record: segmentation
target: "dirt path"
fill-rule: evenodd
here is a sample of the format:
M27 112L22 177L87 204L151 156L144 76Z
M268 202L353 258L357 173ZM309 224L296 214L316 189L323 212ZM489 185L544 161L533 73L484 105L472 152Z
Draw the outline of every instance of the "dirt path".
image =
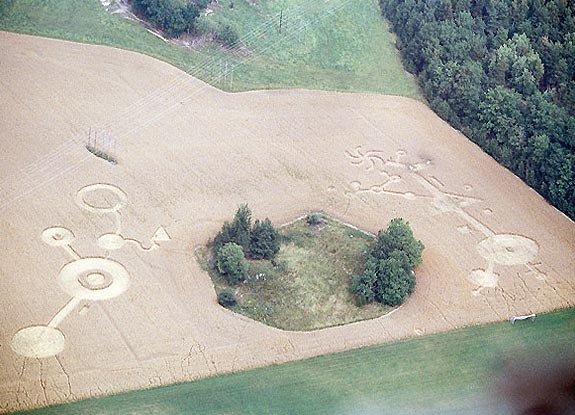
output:
M16 410L191 379L314 356L382 342L575 305L575 224L417 101L398 97L306 91L267 91L232 94L220 92L164 63L130 52L0 32L0 95L4 104L0 121L3 161L0 165L0 328L0 410ZM379 319L307 333L282 332L219 308L209 277L198 268L192 248L207 241L242 202L247 202L258 217L269 216L274 223L283 223L306 212L320 210L372 233L398 215L408 220L426 247L415 293L398 312ZM119 161L117 166L95 157L84 148L89 128L98 133L99 143Z

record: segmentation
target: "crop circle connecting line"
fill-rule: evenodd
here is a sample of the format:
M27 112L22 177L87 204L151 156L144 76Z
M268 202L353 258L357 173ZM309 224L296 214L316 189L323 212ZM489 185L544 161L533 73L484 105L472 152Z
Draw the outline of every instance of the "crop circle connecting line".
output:
M63 334L57 327L83 300L99 301L114 298L124 293L130 285L130 275L124 265L109 258L95 257L82 257L70 246L76 237L71 230L60 226L46 228L41 235L42 240L50 246L62 248L72 257L72 261L63 266L58 275L58 283L61 289L72 297L55 315L47 325L37 325L25 327L15 333L10 343L13 351L21 356L35 358L44 358L56 356L64 350L66 340ZM128 198L125 192L116 186L103 183L95 183L82 188L76 193L75 202L80 208L97 215L114 214L116 218L117 228L115 233L106 233L100 236L97 241L98 246L108 251L119 250L129 242L136 244L143 252L159 248L159 243L171 239L163 227L159 226L151 239L151 245L147 247L137 240L123 237L120 233L120 216L118 211L127 206ZM105 200L108 205L102 206L96 205L98 200ZM95 191L103 194L94 195Z
M430 164L432 160L424 160L411 164L402 159L407 156L407 151L402 149L397 150L394 157L387 157L384 151L375 149L365 151L359 146L353 150L344 152L352 165L361 167L366 171L377 171L386 178L385 183L363 187L361 182L356 180L349 183L350 191L344 191L344 195L350 199L355 196L365 194L388 195L412 200L425 198L430 199L432 206L442 213L452 212L457 215L467 223L456 227L461 234L470 234L476 231L482 234L486 237L476 245L477 250L481 257L488 261L485 269L474 269L467 276L467 280L477 287L471 294L478 296L483 288L498 288L500 275L495 272L495 265L508 266L522 265L539 280L545 280L546 274L540 269L541 263L534 264L530 263L539 255L539 246L535 240L519 235L502 233L498 234L488 227L482 220L466 210L469 205L482 200L469 194L473 189L473 185L468 183L463 185L464 194L448 191L442 181L433 175L424 175L420 172ZM389 185L403 182L401 177L392 173L396 170L388 171L387 167L402 170L428 192L420 194L409 191L400 191ZM495 214L491 208L485 207L481 212L485 217Z

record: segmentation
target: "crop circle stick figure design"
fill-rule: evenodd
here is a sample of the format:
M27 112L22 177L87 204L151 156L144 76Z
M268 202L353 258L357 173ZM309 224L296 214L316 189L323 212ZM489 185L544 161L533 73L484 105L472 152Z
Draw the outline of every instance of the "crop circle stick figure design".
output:
M539 246L535 241L527 237L513 234L497 234L479 219L466 211L466 207L481 200L468 195L444 191L444 184L434 176L427 176L421 173L432 161L424 160L414 164L403 161L407 154L406 150L397 150L394 157L386 157L384 152L380 150L364 150L359 146L352 151L345 151L346 155L352 165L362 167L366 171L376 171L385 179L382 183L365 187L358 181L351 181L349 190L345 191L344 195L350 199L365 194L386 195L400 197L409 200L421 199L428 200L442 213L452 212L458 216L467 223L457 228L462 233L469 233L474 229L485 236L476 246L478 252L487 262L487 268L471 270L466 279L478 287L472 293L478 296L483 288L494 288L498 286L499 275L493 271L496 265L507 266L524 265L530 273L534 273L537 279L545 279L545 275L538 269L539 264L531 263L538 256ZM416 193L412 191L399 191L394 185L402 181L402 177L394 173L397 170L402 171L420 185L424 192ZM470 192L473 188L469 183L462 187L466 192ZM494 213L487 207L482 212L487 215Z
M63 248L72 260L63 266L59 272L57 280L60 288L71 296L71 300L60 309L47 325L35 325L23 328L14 334L11 343L12 350L21 356L35 358L53 357L64 350L66 341L64 334L58 327L65 318L83 301L100 301L110 299L121 295L129 288L131 276L127 269L120 263L107 257L81 257L71 246L75 238L74 232L66 228L59 226L45 229L40 238L47 244L54 247ZM149 251L159 248L160 243L172 239L162 226L158 227L151 239L150 246L146 247L136 239L124 238L121 234L121 219L119 211L127 205L129 197L119 188L110 184L97 183L84 187L78 191L75 200L79 207L93 214L101 215L114 214L116 218L116 232L101 235L97 241L97 245L108 252L122 248L129 242L135 244L140 250ZM110 204L100 206L88 197L101 193L116 200Z

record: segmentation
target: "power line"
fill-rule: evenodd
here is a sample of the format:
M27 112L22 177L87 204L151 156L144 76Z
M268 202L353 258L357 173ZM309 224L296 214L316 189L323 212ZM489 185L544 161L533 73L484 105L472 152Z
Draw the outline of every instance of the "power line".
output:
M57 147L58 149L26 167L28 176L41 172L49 173L51 165L59 162L64 154L71 154L77 150L79 142L78 138L73 138ZM235 68L245 65L264 53L271 50L287 39L293 39L311 24L319 21L341 9L353 0L346 0L338 5L319 13L316 17L287 36L264 47L244 61L232 66L230 78L230 90L233 86L233 72ZM179 80L175 80L166 86L157 89L152 93L122 111L127 112L130 117L139 119L138 114L141 110L147 107L154 101L165 95L179 85L189 80L188 74ZM42 186L65 173L73 171L70 167L75 169L91 156L87 155L74 164L63 169L48 180L42 181L36 180L32 177L23 177L23 181L28 179L37 184L24 193L3 199L4 203L0 207L0 211L12 203ZM116 138L121 138L141 129L147 127L178 107L184 101L178 100L178 102L158 113L145 123L138 125L123 133L117 135ZM254 38L260 33L264 32L274 23L270 20L251 32L247 38ZM186 96L183 100L189 100L208 88L209 84L205 84ZM212 68L218 63L207 59L198 68ZM123 127L129 125L125 118L117 116L122 122ZM303 10L306 3L303 2L293 10ZM214 83L214 75L207 82ZM227 78L229 69L225 69L224 74ZM20 170L18 176L21 177L24 170ZM5 178L0 183L3 183L9 178ZM107 126L111 126L112 122L108 122Z

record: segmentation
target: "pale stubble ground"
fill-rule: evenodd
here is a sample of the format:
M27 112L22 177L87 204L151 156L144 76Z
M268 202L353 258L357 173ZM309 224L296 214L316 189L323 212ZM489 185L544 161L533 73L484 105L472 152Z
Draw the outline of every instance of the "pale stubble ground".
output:
M0 166L0 256L0 410L8 411L181 381L309 357L388 341L575 305L575 224L418 101L400 97L308 91L263 91L233 94L223 93L162 62L130 52L0 32L0 74L2 162ZM417 291L396 313L373 320L311 332L284 332L250 320L219 307L208 275L200 270L192 249L208 241L241 203L248 202L256 217L267 217L278 225L309 211L322 211L373 233L397 216L405 218L426 246L423 264L417 269ZM47 244L42 238L43 230L57 226L73 231L71 246L81 257L106 257L123 265L130 275L130 287L119 296L106 300L83 300L56 326L65 337L65 349L53 358L24 358L13 351L12 336L26 326L47 325L71 299L58 280L61 268L74 259L64 248ZM110 184L124 192L128 203L115 214L96 214L75 200L79 189L98 183ZM88 153L83 145L89 128L107 131L116 140L110 151L120 162L114 166ZM162 225L173 239L159 242L159 248L146 252L134 241L107 252L97 245L98 237L112 232L151 247L151 236ZM108 207L117 202L117 195L104 189L93 193L85 202Z

